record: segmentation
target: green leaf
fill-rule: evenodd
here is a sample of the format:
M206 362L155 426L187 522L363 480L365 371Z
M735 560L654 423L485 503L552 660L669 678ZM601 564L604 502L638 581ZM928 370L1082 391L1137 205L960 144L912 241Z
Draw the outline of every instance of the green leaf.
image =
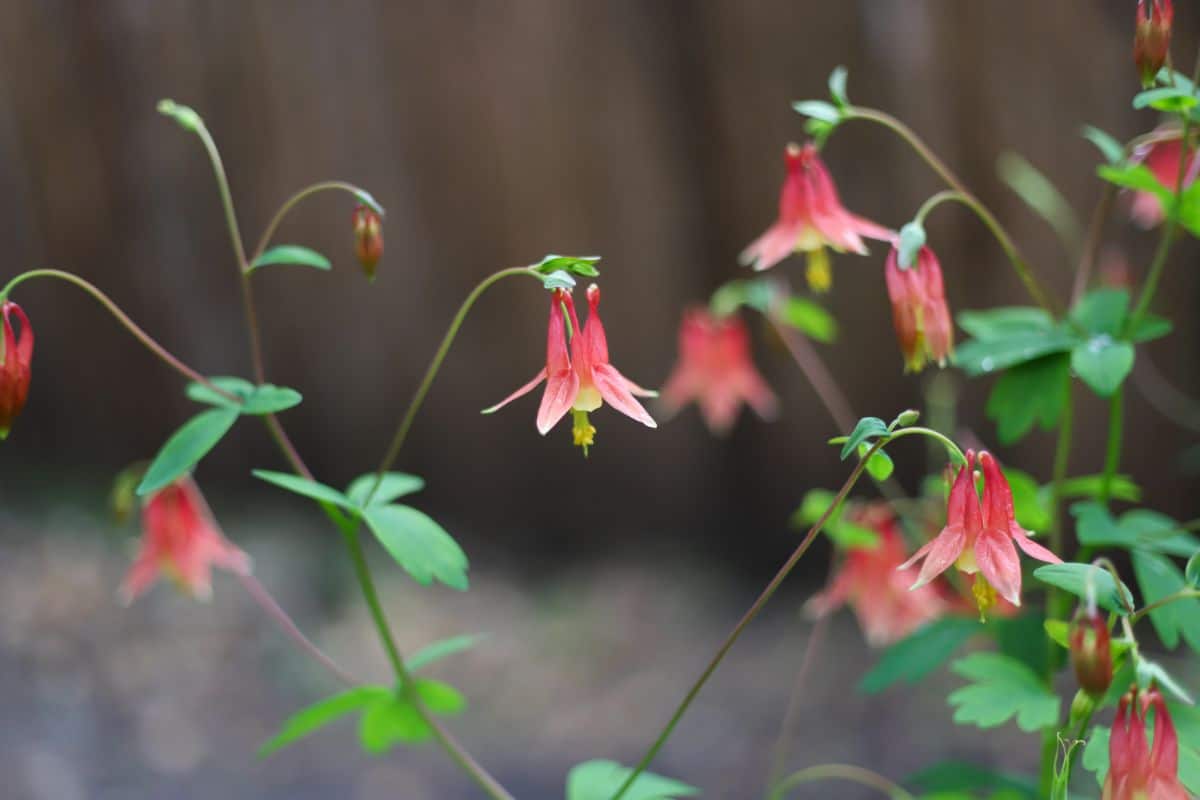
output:
M1070 624L1065 620L1060 620L1046 619L1043 624L1044 630L1050 639L1065 649L1069 649Z
M1069 359L1065 354L1057 353L1016 365L1002 373L990 393L985 412L988 418L996 422L998 440L1004 444L1012 444L1027 435L1037 423L1043 430L1051 430L1056 427L1067 402L1069 382Z
M1008 481L1013 495L1016 519L1021 526L1030 531L1044 531L1051 525L1051 516L1048 505L1043 501L1040 488L1032 476L1019 470L1011 468L1004 468L1003 473Z
M1085 501L1073 504L1070 512L1076 519L1076 533L1079 543L1091 547L1133 547L1137 541L1136 532L1121 527L1106 507L1100 502Z
M252 470L254 477L296 494L321 502L336 505L351 511L358 511L358 506L352 500L337 490L322 483L292 474L265 470Z
M383 754L396 743L418 744L432 738L434 732L415 707L404 696L397 694L391 694L368 705L360 720L359 739L363 749L372 754Z
M1197 551L1187 562L1185 573L1185 579L1189 586L1195 587L1200 586L1200 551Z
M1189 706L1194 704L1193 698L1161 665L1148 659L1142 658L1137 660L1137 683L1140 688L1146 689L1153 685L1156 685Z
M583 277L596 277L600 274L595 265L601 260L601 256L585 256L579 257L548 254L538 263L533 268L544 275L550 275L555 272L560 271Z
M922 225L914 220L904 225L900 230L897 261L900 269L908 269L912 267L920 250L926 244L926 233Z
M259 757L266 757L338 719L373 703L391 697L391 691L383 687L373 686L364 686L352 689L322 700L298 712L287 719L278 733L261 747L258 753Z
M145 496L165 488L186 473L210 451L231 428L239 416L237 410L219 408L205 411L194 417L169 438L150 465L137 490L138 496Z
M990 618L985 627L995 638L999 651L1003 654L1020 662L1037 674L1046 674L1051 653L1045 642L1044 615L1040 610L1030 610L1011 617L998 617Z
M547 291L551 291L559 289L570 292L576 287L576 281L565 271L559 270L543 276L543 286Z
M487 634L467 634L446 639L430 644L416 652L407 659L407 665L411 671L416 671L446 657L469 649L486 638Z
M796 101L791 105L795 111L803 115L828 124L837 124L841 119L841 111L831 103L817 100Z
M370 506L386 505L401 497L422 490L425 484L422 478L409 474L397 472L387 472L383 477L373 495L370 492L376 487L377 473L367 473L354 480L347 489L346 495L352 503L358 506L366 505L367 496L371 495Z
M1200 549L1200 541L1193 535L1180 529L1179 523L1166 515L1147 509L1132 509L1121 516L1120 525L1129 530L1136 536L1139 547L1170 555L1187 558Z
M1143 91L1134 96L1132 103L1134 109L1144 109L1148 107L1165 112L1174 112L1185 111L1196 106L1198 102L1197 97L1191 92L1175 87L1161 87Z
M300 393L292 389L268 384L257 386L241 378L224 376L209 378L212 385L234 396L236 400L223 396L204 384L194 383L189 384L186 390L187 396L193 401L236 410L240 413L250 415L262 415L282 412L298 405L303 401Z
M246 399L241 408L241 413L249 415L263 415L279 413L299 405L303 401L300 393L290 388L266 384L256 387Z
M1051 564L1040 567L1033 572L1034 577L1045 583L1062 589L1086 601L1089 586L1093 587L1097 604L1108 610L1124 615L1128 614L1125 604L1121 601L1117 586L1112 576L1105 570L1090 564L1069 563ZM1122 581L1119 590L1131 607L1133 604L1132 594Z
M573 767L568 774L566 782L566 800L609 800L630 776L632 770L610 760L592 760ZM700 793L699 789L679 781L667 778L648 772L642 772L623 796L623 800L676 800L676 798L696 796Z
M839 108L845 108L849 103L846 91L848 75L848 71L846 67L839 65L832 70L828 80L828 86L831 98Z
M456 715L464 711L467 705L467 699L456 688L445 682L429 679L418 679L415 684L415 689L425 707L431 712L440 716Z
M966 762L944 761L915 773L904 779L903 784L914 786L924 792L932 792L1007 791L1016 792L1020 797L1036 800L1039 793L1035 780L1024 776L993 770Z
M1078 343L1074 336L1058 327L1046 332L1029 331L1012 333L999 338L987 340L978 338L966 341L957 350L953 361L971 377L992 373L1002 370L1055 353L1071 350Z
M1102 179L1123 187L1152 193L1168 208L1174 205L1174 199L1173 192L1159 181L1153 172L1143 164L1126 164L1119 166L1112 166L1102 165L1097 168L1097 173Z
M1153 314L1145 314L1134 329L1129 332L1129 340L1136 342L1146 342L1166 336L1173 331L1173 324L1168 320Z
M1105 132L1095 127L1088 125L1082 128L1082 135L1096 146L1100 151L1103 157L1112 165L1120 164L1125 158L1124 145Z
M1169 558L1149 551L1138 549L1132 553L1132 564L1143 599L1144 605L1150 605L1186 589L1187 585L1184 575ZM1200 652L1200 602L1193 598L1175 600L1149 612L1150 619L1159 637L1167 648L1172 650L1178 645L1181 635L1193 650Z
M843 507L838 507L830 516L822 530L837 546L843 548L866 549L873 548L878 544L879 536L875 531L841 519ZM790 524L797 528L806 528L814 524L825 512L837 497L834 493L823 489L814 489L806 493L799 508L791 515Z
M886 481L894 471L894 461L882 450L877 450L868 458L866 469L873 479L877 481ZM868 454L870 447L864 443L859 445L858 450L860 459Z
M976 311L963 311L957 315L958 324L973 337L983 340L992 340L1005 338L1014 334L1037 333L1048 333L1054 330L1056 326L1054 319L1049 313L1039 308L1023 306L1015 306Z
M978 652L967 656L951 665L953 671L969 679L971 683L953 692L947 700L956 708L953 720L957 723L972 723L984 728L995 727L1015 717L1018 727L1030 733L1055 724L1058 719L1060 698L1048 689L1035 673L1019 661L998 653Z
M330 270L332 266L331 262L323 255L309 248L297 245L285 244L272 247L265 252L250 264L250 271L264 266L281 264L306 266L321 270Z
M386 551L420 584L428 585L435 579L453 588L464 591L468 588L467 568L468 560L456 541L435 521L420 511L406 505L369 506L364 513L365 521Z
M1021 155L1009 151L1001 153L997 161L997 170L1002 180L1035 212L1051 225L1060 239L1069 247L1076 247L1083 239L1077 217L1070 205L1057 188L1046 176Z
M875 694L899 682L913 684L919 682L948 659L970 636L983 630L981 624L972 618L950 616L929 623L887 649L878 662L864 677L859 687L864 693Z
M1085 295L1070 311L1069 317L1083 328L1093 334L1107 334L1115 337L1120 333L1128 312L1131 297L1126 289L1103 288L1092 291Z
M1062 494L1063 498L1080 497L1099 497L1102 493L1104 481L1104 475L1087 475L1066 479L1062 485ZM1111 499L1129 502L1138 502L1141 498L1141 489L1128 475L1113 475L1109 490ZM1049 498L1052 487L1048 485L1042 488L1042 492Z
M1118 389L1132 369L1134 361L1134 346L1128 342L1118 341L1106 334L1100 334L1075 346L1071 354L1071 367L1080 378L1086 383L1101 397L1109 397Z
M382 217L386 215L385 209L371 194L364 190L360 189L356 189L353 194L359 202L369 207Z
M194 382L188 384L185 390L186 396L195 402L207 404L223 408L232 408L240 410L242 402L254 391L254 384L244 379L230 376L215 376L208 379L213 386L235 397L234 401L217 392L208 386Z
M832 343L837 337L837 323L832 314L815 302L803 297L789 297L781 306L776 313L779 319L790 326L799 330L810 338L823 343Z
M870 439L888 434L887 424L883 420L876 417L864 417L859 420L842 447L840 454L841 460L845 460L850 454L856 452L858 446Z

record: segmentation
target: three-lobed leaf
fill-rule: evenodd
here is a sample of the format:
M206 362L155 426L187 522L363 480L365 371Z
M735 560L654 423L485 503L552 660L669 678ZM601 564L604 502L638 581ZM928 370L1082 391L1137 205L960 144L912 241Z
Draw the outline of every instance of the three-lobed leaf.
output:
M577 765L569 771L566 782L566 800L609 800L629 778L633 770L609 760L592 760ZM641 772L623 796L623 800L675 800L679 798L696 796L700 793L699 789L677 780L670 779L650 772Z
M954 720L958 723L972 723L983 728L994 727L1014 718L1019 728L1028 732L1037 731L1057 723L1061 701L1029 667L1017 660L998 653L976 652L952 664L952 670L970 680L969 684L951 693L947 701L955 708Z
M1069 359L1064 353L1056 353L1019 364L1005 371L997 380L990 393L985 410L986 415L996 423L998 440L1004 444L1012 444L1030 432L1036 424L1044 430L1050 430L1057 426L1067 402L1069 386Z
M139 497L159 491L183 476L215 446L233 426L239 415L237 409L215 408L198 414L176 431L163 446L147 470L137 490Z

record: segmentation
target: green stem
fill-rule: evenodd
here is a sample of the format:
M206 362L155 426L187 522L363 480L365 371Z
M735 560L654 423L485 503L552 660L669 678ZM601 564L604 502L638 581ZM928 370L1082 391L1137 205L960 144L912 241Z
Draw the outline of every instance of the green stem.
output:
M658 737L610 800L620 800L658 754L704 686L745 629L758 615L807 551L817 535L833 513L846 498L862 474L870 457L886 443L886 439L879 439L858 463L830 505L811 528L795 550L726 638L700 676L693 684Z
M958 199L971 207L991 232L1008 258L1019 278L1034 301L1045 310L1057 315L1059 310L1056 303L1038 281L1031 267L1020 253L1012 238L988 208L966 189L965 185L916 133L895 117L874 109L850 106L843 110L844 119L859 119L874 122L888 128L902 138L933 170L943 181L962 196Z
M1054 769L1058 746L1058 731L1057 726L1051 726L1044 729L1042 734L1041 765L1039 780L1039 797L1050 798L1052 794L1054 779Z
M368 503L379 487L385 474L394 464L406 440L415 419L461 327L473 305L488 288L502 279L513 276L526 276L542 281L543 277L531 267L513 267L498 271L483 279L466 297L452 321L398 425L377 471L377 480L366 498Z
M806 783L827 780L845 780L876 789L894 800L915 800L914 796L896 783L874 772L854 765L836 764L828 764L806 768L793 773L777 784L769 796L769 800L784 800L788 792L795 787Z
M1189 588L1180 590L1175 593L1150 604L1130 615L1130 619L1131 623L1135 623L1152 611L1176 601L1187 599L1200 598L1200 589Z
M909 435L923 435L935 439L943 445L956 463L960 465L966 463L966 457L956 443L940 432L926 427L917 426L913 427L902 428L891 433L885 438L889 441Z
M1086 291L1096 260L1102 235L1116 195L1116 185L1105 181L1101 196L1096 206L1091 218L1087 235L1081 252L1080 259L1071 294L1070 303L1073 307Z
M338 190L347 192L357 197L366 194L365 190L348 182L333 180L315 183L300 190L291 196L278 210L265 229L249 263L254 263L265 251L282 221L298 203L310 196L323 191Z
M971 198L956 189L939 191L927 199L918 210L913 221L923 226L926 218L937 206L947 202L959 202L977 212L976 206L972 204Z
M177 358L133 321L116 303L97 287L81 277L72 273L55 269L35 269L13 277L0 292L0 300L6 299L14 288L26 281L36 278L53 278L61 280L81 288L110 313L118 322L123 327L154 355L167 365L191 381L202 385L226 399L236 402L241 402L240 398L216 386L204 376Z
M1105 461L1097 500L1102 504L1106 505L1110 502L1113 481L1119 466L1123 437L1123 429L1124 387L1122 384L1111 397Z

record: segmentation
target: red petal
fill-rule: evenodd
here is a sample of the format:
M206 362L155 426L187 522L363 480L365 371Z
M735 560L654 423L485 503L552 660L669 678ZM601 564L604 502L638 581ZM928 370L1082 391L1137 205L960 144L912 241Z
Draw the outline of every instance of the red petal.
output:
M1007 530L992 528L983 528L976 541L975 548L975 557L981 573L1003 598L1016 606L1020 606L1021 572L1019 557Z
M543 368L532 380L515 391L507 397L498 403L483 410L481 413L486 414L491 414L518 398L530 392L538 386L542 381L546 380L547 374L546 368Z
M960 525L947 525L931 543L918 577L911 588L915 589L927 584L951 566L961 555L967 540L967 533Z
M1062 559L1048 549L1029 538L1025 531L1014 523L1010 530L1010 534L1018 546L1029 556L1048 563L1062 563Z
M572 369L567 370L549 376L536 419L536 427L543 436L569 411L577 396L580 382L577 373Z
M610 363L594 364L592 371L592 378L603 399L619 411L651 428L656 428L657 424L640 403L636 400L627 387L628 381Z

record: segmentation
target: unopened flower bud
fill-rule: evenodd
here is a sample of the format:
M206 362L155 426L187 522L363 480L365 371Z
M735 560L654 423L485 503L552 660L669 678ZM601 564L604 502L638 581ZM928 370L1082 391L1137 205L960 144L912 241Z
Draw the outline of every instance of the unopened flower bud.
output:
M1107 623L1095 608L1078 613L1072 627L1069 640L1070 659L1079 684L1083 691L1098 698L1108 690L1113 674L1109 631Z
M1134 46L1134 60L1139 72L1143 86L1148 88L1153 85L1155 77L1166 61L1169 48L1173 18L1173 0L1139 0L1137 7Z
M34 342L34 335L29 320L21 308L14 303L6 301L0 307L2 322L0 341L0 440L6 439L14 421L24 407L28 394L31 377L31 364ZM20 336L16 334L11 321L14 314L20 323Z
M382 221L379 215L367 205L360 204L356 207L353 217L353 229L355 240L355 255L369 280L374 280L376 265L383 253L384 245L382 231Z

